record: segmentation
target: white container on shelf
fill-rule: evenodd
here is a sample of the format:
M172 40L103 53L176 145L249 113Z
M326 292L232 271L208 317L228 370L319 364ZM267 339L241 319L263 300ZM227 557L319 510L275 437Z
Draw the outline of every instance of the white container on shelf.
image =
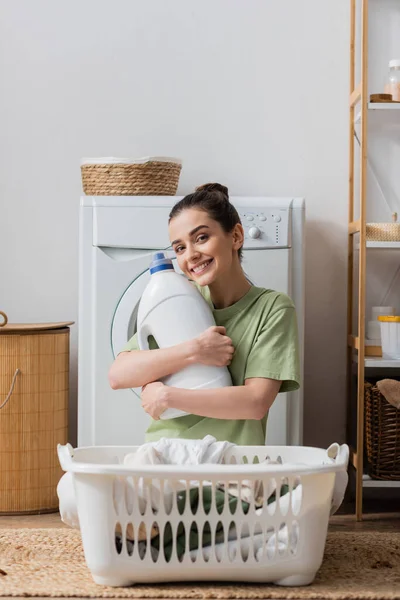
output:
M376 345L381 345L381 330L380 323L378 320L379 316L388 316L394 315L394 307L390 306L373 306L371 309L371 320L366 323L366 338L370 340L377 340L380 342Z
M381 338L380 323L376 320L372 321L368 321L367 323L366 332L366 336L368 340L378 340L380 346Z
M400 316L379 316L378 319L380 323L381 330L382 350L382 354L383 358L400 359Z
M381 316L394 315L394 307L390 306L373 306L371 310L372 317L372 321L376 321L380 315Z

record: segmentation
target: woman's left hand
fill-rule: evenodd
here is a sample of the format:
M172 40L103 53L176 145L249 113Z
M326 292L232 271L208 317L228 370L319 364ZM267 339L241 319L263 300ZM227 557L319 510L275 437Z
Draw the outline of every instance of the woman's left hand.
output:
M161 415L168 407L167 392L168 388L161 382L154 382L148 384L142 388L141 400L142 406L147 413L155 420L159 420Z

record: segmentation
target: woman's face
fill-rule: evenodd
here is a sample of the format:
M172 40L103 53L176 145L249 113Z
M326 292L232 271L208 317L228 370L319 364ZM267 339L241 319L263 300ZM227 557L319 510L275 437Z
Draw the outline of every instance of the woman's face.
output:
M186 276L202 286L209 286L219 277L229 271L237 251L241 247L240 234L243 231L241 225L237 224L232 232L226 233L218 222L211 218L205 211L191 208L184 210L171 220L169 224L169 231L171 243L176 255L179 266Z

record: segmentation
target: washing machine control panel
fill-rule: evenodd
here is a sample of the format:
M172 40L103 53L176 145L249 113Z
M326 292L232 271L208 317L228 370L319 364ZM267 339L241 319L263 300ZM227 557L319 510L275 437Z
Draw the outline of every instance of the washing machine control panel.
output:
M147 200L135 199L125 197L112 199L116 203L106 205L100 196L93 199L93 206L88 206L87 210L93 210L93 246L145 249L166 248L170 245L167 225L170 211L174 203L171 199L160 199L160 205L144 205ZM244 228L245 234L244 249L285 248L291 247L291 231L292 199L281 199L243 198L235 197L230 200L237 210Z
M237 207L245 233L244 249L270 247L281 248L290 246L290 209L270 208L266 209L256 208L245 208Z

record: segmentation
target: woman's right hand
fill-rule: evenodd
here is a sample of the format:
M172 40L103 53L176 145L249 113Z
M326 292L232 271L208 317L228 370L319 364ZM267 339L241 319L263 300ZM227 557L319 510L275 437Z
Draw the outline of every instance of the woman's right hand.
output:
M193 340L194 344L193 359L194 362L212 366L226 366L230 365L234 352L234 347L231 339L227 336L225 327L219 326L211 326L199 336Z

